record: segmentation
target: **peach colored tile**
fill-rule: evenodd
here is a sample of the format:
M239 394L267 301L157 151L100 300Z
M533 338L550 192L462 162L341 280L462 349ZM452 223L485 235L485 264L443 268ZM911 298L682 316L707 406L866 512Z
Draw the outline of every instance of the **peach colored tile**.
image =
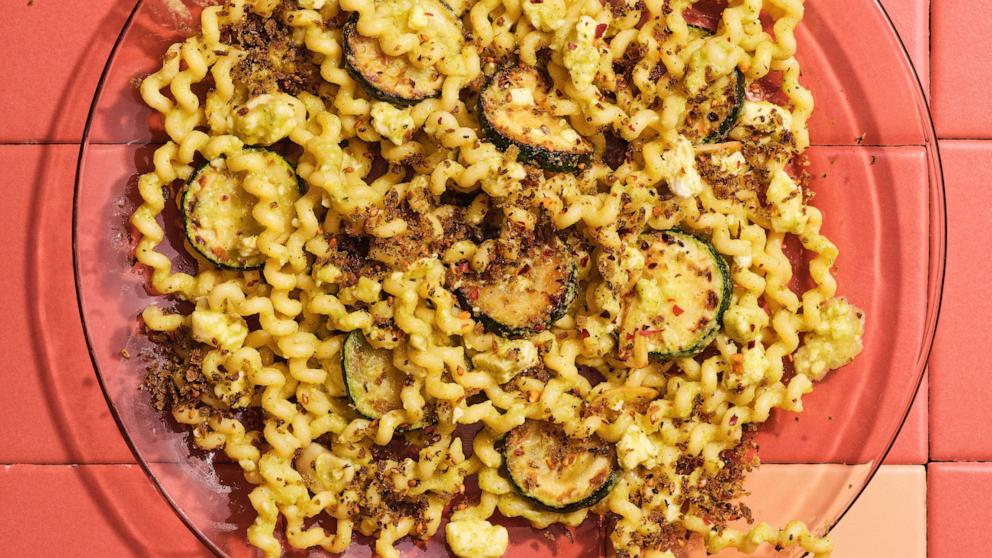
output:
M988 556L988 549L992 547L992 530L988 529L992 521L992 509L988 506L992 497L992 463L932 463L928 469L928 533L930 549L930 558L983 558Z
M10 77L0 81L0 142L49 141L79 141L97 81L117 35L134 2L130 0L70 0L30 2L26 1L6 1L0 23L0 35L4 38L2 52L4 74Z
M882 0L882 3L893 22L905 45L912 61L923 83L925 91L929 89L930 67L930 0Z
M930 457L936 460L980 461L992 459L992 435L987 410L992 404L992 365L984 353L989 344L986 318L992 310L992 302L986 297L976 295L986 284L985 275L990 269L989 259L984 256L992 250L992 238L988 235L989 209L992 204L992 190L988 186L992 179L992 143L945 141L941 143L947 192L948 238L947 266L942 311L931 362L930 405Z
M849 512L841 520L831 533L835 546L834 556L838 558L878 558L882 557L927 558L927 499L926 468L920 465L906 466L893 466L882 467Z
M33 556L56 555L70 557L206 557L210 555L180 521L169 506L157 493L140 468L133 465L41 466L35 465L6 465L0 467L0 536L4 556Z
M839 558L927 558L926 521L926 469L922 465L906 466L883 466L847 514L834 526L829 535L835 544L834 557ZM799 519L811 524L820 524L833 518L809 514L808 510L832 506L839 511L843 510L845 502L856 494L867 467L836 465L763 465L748 478L748 487L753 495L747 501L753 510L756 520L765 521L774 526L781 526L793 519ZM764 544L757 549L754 558L777 558L790 555L776 552ZM715 558L742 558L738 552L724 551Z
M921 465L926 463L928 459L928 411L929 407L928 394L928 375L925 374L909 414L885 462L890 465Z
M74 171L78 147L73 145L0 145L0 168L4 169L4 190L0 231L0 258L6 271L4 288L0 290L0 308L4 308L4 327L0 329L0 352L3 356L5 388L0 391L0 439L0 462L56 463L133 461L122 441L94 376L84 342L75 302L71 245L71 210Z
M989 110L988 82L992 79L992 68L988 56L992 53L985 32L992 24L992 4L985 0L936 0L932 10L932 107L939 137L966 138L992 138L992 114Z
M856 495L870 467L833 464L810 465L806 464L771 465L765 464L749 475L746 486L752 495L744 500L751 508L756 521L763 521L778 529L793 520L803 521L817 534L822 535L827 524L836 524L837 516L846 508L848 501ZM751 558L797 558L801 553L785 551L776 553L771 545L760 545ZM743 558L742 554L733 550L727 550L717 554L714 558ZM838 558L849 558L843 554L833 554ZM737 529L748 527L736 524ZM703 554L690 554L695 558Z

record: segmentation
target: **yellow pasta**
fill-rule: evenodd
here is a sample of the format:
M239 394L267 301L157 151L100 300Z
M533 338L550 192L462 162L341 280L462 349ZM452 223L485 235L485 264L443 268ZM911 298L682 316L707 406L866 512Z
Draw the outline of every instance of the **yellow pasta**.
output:
M803 18L803 0L733 0L713 30L693 26L694 0L601 1L229 0L202 11L200 33L167 49L162 67L142 80L141 98L161 116L168 138L137 185L142 202L133 215L136 262L146 268L151 289L190 303L188 315L150 306L142 314L147 333L168 356L146 379L159 405L190 430L198 448L223 451L243 469L257 517L246 537L267 556L282 555L281 540L293 548L346 551L355 532L374 537L377 555L395 557L399 538L428 539L438 531L443 510L474 476L481 491L478 501L458 502L446 530L449 547L459 556L501 556L507 547L506 530L487 521L495 514L524 518L535 527L579 524L591 513L615 518L610 538L617 557L670 556L688 536L697 536L712 554L730 547L749 554L765 543L827 557L832 544L803 525L730 527L751 515L739 502L754 430L776 409L797 413L816 382L860 353L864 315L836 293L837 247L820 232L824 218L792 170L808 146L813 97L800 85L795 30ZM538 423L575 447L604 447L611 479L594 498L559 508L537 499L509 470L506 440ZM174 201L183 215L186 247L198 265L195 273L180 272L164 252L166 207ZM784 105L744 95L745 87L774 73L781 76ZM695 299L678 270L706 261L709 298ZM793 239L812 255L806 270L797 270L783 248ZM323 513L337 521L333 533L309 523ZM809 275L811 289L795 291L794 274Z

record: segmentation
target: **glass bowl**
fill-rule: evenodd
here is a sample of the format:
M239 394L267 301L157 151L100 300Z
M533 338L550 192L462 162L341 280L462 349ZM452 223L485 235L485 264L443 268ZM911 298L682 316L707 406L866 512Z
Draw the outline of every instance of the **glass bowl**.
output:
M928 358L939 309L945 254L944 192L936 140L921 83L887 14L879 3L811 0L797 37L804 84L814 92L817 108L810 123L813 146L809 151L815 205L825 211L825 232L842 250L837 269L840 292L868 312L864 351L855 363L827 377L805 401L804 414L776 412L758 435L764 465L750 477L748 503L756 517L779 526L794 518L803 520L818 534L826 534L862 492L887 453L910 408ZM137 79L157 69L167 46L195 31L203 1L145 0L136 3L112 52L95 95L83 139L75 189L73 235L77 297L91 358L106 399L134 455L181 519L216 555L251 556L244 530L254 517L238 467L219 455L192 449L186 432L165 421L139 389L143 376L142 362L121 353L138 354L144 342L138 331L138 313L155 299L145 290L144 275L133 267L128 217L137 203L137 174L151 168L151 152L165 139L158 117L139 100ZM511 531L511 556L599 556L605 552L605 527L596 520L549 540L520 522L504 521ZM426 545L400 544L404 556L446 556L440 535ZM177 265L190 271L177 227L169 232ZM371 556L367 541L357 541L347 556ZM766 546L758 555L786 556Z

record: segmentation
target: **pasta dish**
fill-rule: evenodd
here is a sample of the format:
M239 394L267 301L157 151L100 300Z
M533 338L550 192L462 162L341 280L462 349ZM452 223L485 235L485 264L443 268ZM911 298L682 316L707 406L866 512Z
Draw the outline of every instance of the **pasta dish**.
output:
M286 548L345 552L356 533L373 537L378 556L394 558L398 539L427 540L442 530L452 554L462 557L502 557L510 536L493 516L525 518L537 530L603 515L615 557L684 557L691 544L751 553L762 543L828 557L832 544L797 521L773 528L742 504L744 476L758 464L753 434L775 409L798 413L817 380L852 361L862 349L863 313L838 294L832 271L839 251L821 232L822 214L812 204L804 163L813 98L801 84L794 31L803 18L803 0L731 0L723 5L691 0L227 0L202 9L199 33L167 49L161 68L141 80L140 96L159 115L168 138L138 182L142 205L132 214L136 260L161 300L141 314L152 345L144 384L155 405L190 430L196 448L221 451L242 468L257 516L246 536L266 557L280 556ZM196 262L195 272L183 273L159 247L180 241ZM166 239L169 204L177 206L184 239ZM791 242L805 257L787 258Z

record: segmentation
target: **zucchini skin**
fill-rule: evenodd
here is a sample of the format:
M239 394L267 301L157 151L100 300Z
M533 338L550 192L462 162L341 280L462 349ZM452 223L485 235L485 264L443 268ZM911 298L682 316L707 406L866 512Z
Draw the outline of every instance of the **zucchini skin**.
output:
M736 80L735 95L735 102L731 111L721 124L718 129L712 132L702 140L702 144L715 143L726 138L729 133L736 125L742 109L745 98L745 77L743 73L740 69L735 69Z
M746 80L745 76L739 68L735 68L734 73L736 81L735 88L735 99L734 104L730 112L717 129L713 131L700 141L701 144L715 143L725 138L735 126L741 112L745 98ZM713 31L707 28L697 25L687 25L691 30L708 37L714 35Z
M474 306L462 289L457 289L456 294L461 306L470 310L475 318L481 322L487 332L509 338L518 338L525 337L543 330L547 327L533 326L514 327L501 323L478 309ZM547 325L552 324L560 319L566 314L568 307L574 298L576 293L575 269L573 268L568 279L565 291L560 299L555 305L548 319Z
M592 159L592 153L576 153L561 151L554 151L511 140L497 131L491 124L487 118L480 99L480 104L478 115L480 127L486 137L501 151L506 151L512 144L519 149L518 161L522 163L532 163L546 171L568 173L574 173L589 165Z
M504 465L501 469L509 480L518 494L529 502L543 509L554 512L561 513L570 513L593 506L602 500L610 493L620 477L620 472L617 467L613 468L607 480L598 490L588 497L574 503L557 507L546 503L532 496L528 495L512 476L509 472L508 468ZM504 464L506 458L504 453Z
M709 241L696 235L678 228L674 228L656 233L678 235L692 238L707 247L711 257L715 262L722 278L723 290L714 321L709 331L694 344L681 350L669 352L653 351L649 353L650 357L657 360L670 360L689 357L697 354L705 349L713 340L722 328L724 312L728 309L733 290L729 267L723 257Z
M215 257L204 250L194 241L195 233L193 229L192 220L186 213L185 207L188 207L190 192L190 188L184 188L180 205L183 210L183 230L188 244L197 254L210 262L217 268L230 271L245 271L258 270L264 266L264 262L254 265L236 265L221 260ZM206 167L210 167L208 161L197 167L188 182L194 181Z
M507 338L522 338L544 330L564 316L577 293L577 269L573 262L562 295L555 302L545 323L531 326L510 326L495 319L479 309L461 288L454 290L460 306L472 313L473 317L482 323L486 331Z
M341 373L346 395L350 403L350 407L363 417L369 420L378 420L383 415L367 411L368 407L360 399L360 394L355 393L349 380L349 374L354 374L348 362L349 355L356 345L360 348L369 347L368 342L361 330L352 330L347 336L341 350ZM413 424L401 424L396 431L405 432L419 430L432 422L425 414L425 418Z
M244 265L234 264L222 260L202 249L196 241L194 227L191 216L186 213L192 192L190 185L195 182L202 172L210 168L210 161L205 161L196 168L187 181L180 196L180 208L183 215L183 231L189 245L197 254L210 262L219 269L234 271L249 271L261 269L264 265L265 261L252 265ZM306 194L308 186L305 182L296 172L296 167L281 155L264 147L252 146L244 146L243 151L258 151L270 154L279 158L288 168L292 170L297 182L297 190L301 196Z
M594 506L608 495L621 477L621 472L615 460L611 465L610 473L601 486L590 495L575 502L559 506L547 503L529 494L520 482L515 479L510 471L508 464L507 446L506 441L509 431L497 440L497 447L502 457L502 463L500 467L501 474L507 478L518 494L526 500L539 508L558 513L569 513Z
M412 106L424 100L439 97L441 93L440 87L434 94L409 98L391 94L379 88L365 77L354 62L355 54L352 43L352 36L357 33L357 14L352 16L342 29L343 54L345 69L354 80L359 83L367 94L377 100L398 106L405 107Z
M553 172L572 173L580 171L591 163L593 156L593 152L581 152L559 151L549 149L514 140L500 132L489 119L486 109L485 92L491 87L496 87L498 78L505 72L511 70L515 67L511 65L500 69L489 78L482 88L479 96L477 113L481 131L485 137L501 151L506 151L512 145L519 149L517 160L522 163L531 163L547 171Z
M360 335L365 335L359 330L354 330L347 335L341 349L341 370L342 382L344 386L346 395L350 403L350 407L363 417L370 420L374 420L379 417L370 416L359 409L358 396L351 387L349 379L349 371L348 356L350 349L349 345L353 343L359 343L365 340L356 340L353 336Z

